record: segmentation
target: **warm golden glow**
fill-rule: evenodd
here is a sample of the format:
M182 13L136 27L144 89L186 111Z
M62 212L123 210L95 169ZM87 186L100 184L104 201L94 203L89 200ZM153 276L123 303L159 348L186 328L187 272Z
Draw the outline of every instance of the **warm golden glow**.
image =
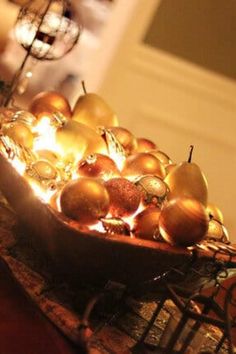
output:
M47 149L60 154L60 148L57 146L55 136L56 128L51 124L51 120L49 116L45 116L40 119L38 123L34 129L34 133L38 135L34 142L33 150L36 152L38 150Z

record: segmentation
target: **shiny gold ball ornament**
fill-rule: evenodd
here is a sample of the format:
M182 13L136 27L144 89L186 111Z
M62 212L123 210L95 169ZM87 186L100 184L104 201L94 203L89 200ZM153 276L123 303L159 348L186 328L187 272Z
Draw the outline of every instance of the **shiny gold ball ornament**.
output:
M215 205L210 203L207 206L207 211L210 217L211 218L212 218L218 221L223 224L224 223L224 219L222 211Z
M134 221L134 226L132 231L134 232L135 236L141 238L149 240L159 239L159 219L161 211L160 208L156 207L148 207L145 209L140 213L135 216Z
M149 152L158 159L164 166L169 164L173 162L172 161L170 157L165 153L162 151L158 150L154 150Z
M105 142L101 136L95 131L89 127L76 121L68 120L63 126L58 128L56 132L56 142L60 150L61 155L72 155L77 162L82 158L95 153L107 154L107 147Z
M109 195L107 190L103 184L96 179L92 178L81 177L78 180L74 180L67 183L63 189L60 198L60 203L62 211L68 217L78 221L80 224L90 225L94 224L100 220L98 219L105 217L108 212L109 208Z
M77 101L74 107L72 119L78 122L86 125L96 130L100 126L108 127L113 126L118 126L118 120L116 115L107 103L98 95L94 93L86 93L80 96Z
M157 150L157 147L155 143L148 139L144 138L138 138L136 139L137 143L136 152L149 152L155 150Z
M122 171L122 175L128 178L136 178L143 175L154 175L159 177L163 179L165 176L165 169L161 162L154 156L152 154L148 153L139 153L128 156L125 162L124 167Z
M167 165L165 165L166 175L167 175L173 170L176 165L177 164L171 163Z
M71 118L72 112L68 101L64 96L57 92L51 91L46 91L38 94L34 97L30 105L29 109L31 113L35 115L38 119L42 118L44 116L50 116L58 112L59 112L68 119Z
M224 225L219 222L219 221L212 219L209 222L207 233L206 232L205 239L207 239L222 242L226 243L229 242L229 236L227 230L224 226Z
M129 155L136 150L137 146L137 142L135 137L134 136L128 129L121 127L111 127L110 129L111 131L119 142L123 147L124 148L126 153Z
M85 159L80 161L78 165L78 172L80 176L88 177L101 178L105 180L116 177L120 176L120 173L114 161L109 157L105 155L99 154L94 154L87 156Z
M144 204L150 204L161 205L166 198L169 189L168 188L167 184L160 178L156 176L151 175L147 175L139 178L135 183L138 189L141 191L142 195L142 200Z
M133 183L128 180L124 178L114 178L109 180L104 184L108 191L110 199L110 207L109 211L113 217L121 217L128 216L134 213L138 209L141 199L141 194L137 187Z
M22 123L18 122L13 122L15 123L11 123L4 127L4 134L8 136L10 138L16 143L26 148L32 148L33 144L34 136L30 128L26 125Z
M190 198L178 198L169 202L161 211L159 222L159 226L160 232L163 238L169 243L173 245L185 246L185 247L193 245L203 239L207 233L209 220L205 207L198 201L194 199Z

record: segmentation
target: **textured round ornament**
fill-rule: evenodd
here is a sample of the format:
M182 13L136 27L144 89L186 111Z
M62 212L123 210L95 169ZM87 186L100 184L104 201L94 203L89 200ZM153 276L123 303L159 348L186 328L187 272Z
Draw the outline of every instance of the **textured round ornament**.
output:
M224 226L224 225L219 222L219 221L212 219L209 222L207 233L205 236L205 239L208 239L222 242L226 243L229 242L229 236L227 230Z
M34 97L32 101L29 109L31 113L32 113L39 119L44 116L49 116L57 112L59 112L65 116L66 118L70 118L72 114L71 109L69 103L65 97L59 93L58 92L50 91L46 91L38 94Z
M137 143L136 139L132 133L128 130L126 128L120 127L111 127L110 129L111 131L119 142L123 147L124 148L126 153L129 155L134 151L135 151L137 147Z
M116 165L113 160L109 157L105 155L101 154L92 154L87 157L83 160L79 162L78 167L78 172L80 176L101 178L105 180L116 177L120 176L120 173Z
M110 198L110 207L109 211L113 217L119 217L128 216L132 214L137 210L141 200L141 193L138 189L133 183L128 180L124 178L113 178L104 183L108 191Z
M148 153L136 153L138 154L131 155L126 159L122 173L125 177L132 178L136 178L143 175L154 175L164 179L165 175L165 169L161 162L155 157L152 154Z
M31 164L32 165L28 167L26 171L29 176L34 178L40 181L41 180L52 180L56 178L57 176L57 171L53 165L48 161L44 160L39 160L35 162Z
M154 150L149 152L158 159L164 166L169 164L173 162L172 161L169 156L165 153L159 150Z
M147 175L139 178L135 183L139 190L141 191L142 195L142 199L145 204L150 204L161 205L162 203L166 198L169 189L168 188L167 184L160 178L156 176L151 175Z
M12 121L16 121L29 126L30 127L32 127L36 125L37 123L37 118L31 113L27 111L23 110L17 110L12 117Z
M137 143L136 152L149 152L153 150L156 150L157 148L156 144L150 140L145 138L138 138L136 139Z
M26 148L32 148L33 144L34 136L32 132L29 127L22 123L21 123L16 122L8 124L5 128L4 126L4 134L8 136L10 138L16 143Z
M196 200L191 198L178 198L171 201L162 209L159 220L159 224L160 232L163 238L169 243L175 245L186 246L190 246L202 240L207 232L209 220L206 210L202 204Z
M211 204L209 203L207 206L207 211L210 217L211 218L212 218L218 221L223 224L224 220L222 211L216 206L217 205Z
M135 236L145 239L151 240L158 239L160 234L159 231L159 219L161 210L157 207L148 207L145 209L140 213L135 216L134 223L134 227L132 231L134 232Z
M109 195L107 190L104 185L95 179L91 178L82 177L77 180L71 181L65 185L62 191L60 199L60 203L62 211L65 215L69 217L78 221L79 223L88 225L95 224L100 218L105 217L108 212L109 208Z

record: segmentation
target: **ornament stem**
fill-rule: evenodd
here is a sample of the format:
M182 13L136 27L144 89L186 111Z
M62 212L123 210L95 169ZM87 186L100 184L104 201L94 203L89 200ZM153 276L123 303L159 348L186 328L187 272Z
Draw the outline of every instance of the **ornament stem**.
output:
M85 87L85 82L83 79L81 83L82 85L83 91L85 95L87 94L86 85Z
M194 145L190 145L190 149L188 161L186 162L191 163L192 159L192 155L194 147Z

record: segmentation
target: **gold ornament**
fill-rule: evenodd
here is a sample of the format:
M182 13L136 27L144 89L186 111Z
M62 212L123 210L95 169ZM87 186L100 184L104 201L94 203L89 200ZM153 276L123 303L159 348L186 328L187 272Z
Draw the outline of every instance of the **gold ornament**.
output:
M58 163L59 162L59 158L60 158L56 153L50 150L44 149L40 150L37 150L36 153L40 160L43 159L41 160L46 160L50 162L54 165Z
M104 183L104 184L108 191L110 199L110 207L109 211L113 217L119 217L128 216L134 213L138 209L140 202L141 198L141 194L137 187L133 183L128 180L124 178L113 178Z
M154 175L164 179L165 175L165 169L161 162L155 157L152 154L148 153L136 153L138 154L131 155L126 159L123 170L122 169L122 174L127 177L134 178L144 175Z
M157 149L157 147L155 143L148 139L144 138L137 138L136 141L137 141L137 145L135 153L136 152L149 152Z
M173 163L169 163L171 164L165 165L166 175L168 175L174 168L174 167L178 166L177 165Z
M155 207L148 207L145 209L140 213L135 216L134 222L134 226L133 230L132 230L137 237L149 240L159 239L159 219L161 210L159 208Z
M56 134L56 140L57 144L60 148L61 155L72 155L77 162L82 158L95 153L107 154L107 149L106 144L102 137L92 129L85 125L75 121L69 120L61 127L57 129Z
M206 236L205 234L205 239L208 239L222 242L227 243L229 242L229 236L227 230L224 226L224 225L219 222L219 221L212 219L209 222L208 230Z
M65 97L59 93L51 91L42 92L38 94L34 97L32 101L29 109L31 113L35 115L38 119L42 118L44 116L50 116L54 114L55 113L59 112L64 116L67 118L71 118L72 112L71 114L71 109L69 103Z
M188 161L181 163L177 166L166 176L165 180L170 190L168 194L168 200L174 199L180 197L188 197L196 199L200 202L205 206L207 205L208 193L208 188L206 179L204 175L197 164L191 162L191 158L193 149L193 146L191 146L190 155Z
M32 148L33 144L34 136L29 127L22 123L15 122L9 124L4 127L4 134L6 135L13 140L17 144L26 148Z
M95 223L99 221L99 219L105 217L108 212L109 208L109 195L106 189L103 184L96 180L92 178L86 178L84 177L77 180L71 181L65 185L62 191L60 198L60 203L62 211L65 215L71 218L76 220L80 223L90 225Z
M216 205L212 204L209 203L207 206L207 211L210 217L211 218L212 218L218 221L223 224L224 222L223 214L222 212Z
M93 154L88 156L87 155L86 159L80 161L78 165L78 172L80 176L101 178L106 180L112 178L120 176L120 173L116 165L113 160L109 157L105 155L99 154Z
M113 133L115 137L123 147L126 153L129 155L136 150L137 146L137 143L136 139L132 133L128 130L122 127L111 127L110 129L112 133Z
M12 117L12 122L19 122L28 126L31 127L35 126L37 122L37 118L31 113L27 111L23 110L17 110Z
M154 150L149 152L156 157L164 166L169 164L173 162L172 161L168 155L162 151L158 150Z
M142 195L142 201L146 204L150 204L161 205L166 198L167 194L169 190L167 184L160 178L156 176L148 175L139 178L135 183L139 190L141 191Z
M160 232L163 238L169 243L175 245L186 246L190 246L202 240L207 232L209 220L206 210L202 204L195 199L189 198L177 198L168 203L162 210L160 215L159 222L159 226Z
M121 219L119 218L102 218L101 221L105 231L109 234L123 235L130 236L130 228L128 224Z
M56 179L57 175L57 171L51 163L45 160L40 160L33 163L28 167L26 171L29 176L34 178L40 181L45 180L52 180Z
M80 96L76 103L74 107L72 119L78 122L86 125L94 129L100 126L108 127L111 126L118 126L118 120L116 115L105 101L101 97L94 93L85 93L84 95Z

